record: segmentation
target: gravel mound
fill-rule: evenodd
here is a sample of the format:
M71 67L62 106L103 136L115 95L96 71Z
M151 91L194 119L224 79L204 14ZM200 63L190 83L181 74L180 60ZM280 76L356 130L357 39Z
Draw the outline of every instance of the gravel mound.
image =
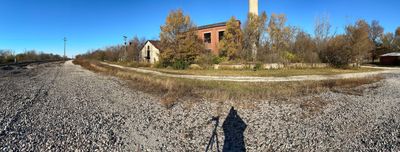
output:
M56 63L41 64L22 69L15 69L9 72L0 71L0 151L154 151L205 151L208 146L214 150L217 148L224 151L379 151L400 151L400 74L385 74L386 79L380 82L359 87L360 93L350 93L346 91L329 92L285 101L226 101L222 102L208 101L183 101L170 109L166 109L159 104L159 97L144 93L129 87L125 81L112 77L93 73L66 61L66 64ZM213 116L220 116L214 118L219 121L212 121ZM210 140L213 134L215 140Z

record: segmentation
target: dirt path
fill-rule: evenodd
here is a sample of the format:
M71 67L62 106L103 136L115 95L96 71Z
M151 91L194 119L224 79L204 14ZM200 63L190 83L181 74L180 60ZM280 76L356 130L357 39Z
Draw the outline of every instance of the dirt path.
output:
M339 75L309 75L301 76L279 77L262 77L240 76L212 76L190 75L184 75L172 74L164 73L156 71L137 68L127 67L122 66L108 63L102 61L101 64L132 71L149 74L153 74L158 76L162 76L176 78L181 78L198 80L211 81L219 81L242 82L281 82L304 81L309 81L328 80L343 79L368 77L388 73L400 73L400 68L383 68L382 71L367 72L361 73L337 74Z

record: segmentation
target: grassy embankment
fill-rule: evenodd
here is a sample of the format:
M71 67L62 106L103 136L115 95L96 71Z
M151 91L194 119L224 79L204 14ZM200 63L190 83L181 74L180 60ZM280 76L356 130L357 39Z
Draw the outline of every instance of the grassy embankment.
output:
M171 74L188 75L194 75L217 76L243 76L266 77L286 77L290 76L311 75L331 75L351 73L371 72L375 71L379 71L381 69L371 68L349 68L345 69L329 67L323 68L296 68L298 69L292 68L277 69L265 70L257 70L255 71L251 69L217 69L219 70L211 69L194 69L180 70L168 69L150 68L150 64L143 63L121 62L110 62L108 63L124 66L137 68L142 67L145 69Z
M289 98L318 93L331 90L332 91L344 90L344 92L351 92L354 87L379 81L381 77L374 77L354 79L315 81L289 82L259 83L226 82L212 81L207 81L173 78L157 76L129 71L101 64L97 61L93 61L81 59L73 61L78 64L87 69L100 73L119 77L128 80L132 87L133 88L149 93L162 96L160 103L168 107L172 107L175 103L184 99L205 99L221 101L226 100L237 100L242 101L266 99L277 98ZM195 72L195 70L190 70L186 72ZM361 72L370 70L362 69ZM339 73L343 73L340 69ZM353 70L349 72L357 72ZM356 94L360 94L357 91Z
M211 69L203 70L193 70L195 69L183 70L163 69L147 68L145 69L155 70L160 72L172 74L192 75L196 75L219 76L245 76L268 77L285 77L289 76L310 75L332 75L349 73L353 73L368 72L377 71L380 69L366 68L359 68L340 69L328 67L329 68L316 68L294 69L287 69L265 70L259 70L255 71L247 69L245 70L215 70Z

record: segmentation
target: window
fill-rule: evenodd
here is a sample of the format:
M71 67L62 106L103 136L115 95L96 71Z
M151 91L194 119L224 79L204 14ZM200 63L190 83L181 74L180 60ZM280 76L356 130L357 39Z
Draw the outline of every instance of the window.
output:
M204 42L207 43L211 43L211 33L204 33Z
M219 41L221 41L223 39L224 35L224 31L219 31L218 36L219 34Z
M149 60L150 60L150 46L147 46L147 54L146 59Z

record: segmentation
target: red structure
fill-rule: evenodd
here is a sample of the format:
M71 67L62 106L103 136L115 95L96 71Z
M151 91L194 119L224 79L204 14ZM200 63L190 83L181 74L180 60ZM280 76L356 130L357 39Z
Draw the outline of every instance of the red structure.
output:
M400 53L394 52L395 53L391 53L385 54L380 56L380 63L383 65L400 65Z
M212 52L213 54L218 55L219 53L218 47L220 40L222 40L224 33L226 29L226 22L223 22L219 23L207 25L197 27L198 36L204 41L206 48ZM238 22L240 26L240 21L238 21Z

